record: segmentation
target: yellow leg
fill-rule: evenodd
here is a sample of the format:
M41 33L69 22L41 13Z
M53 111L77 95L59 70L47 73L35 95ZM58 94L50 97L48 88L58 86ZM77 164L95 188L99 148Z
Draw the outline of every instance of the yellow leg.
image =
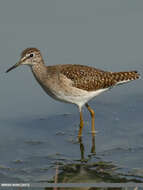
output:
M93 109L92 110L88 104L85 104L85 105L90 113L92 121L91 126L92 124L92 132L91 130L92 134L95 134L95 113Z
M82 131L84 123L83 120L82 111L80 111L80 124L79 128L80 126L78 135L79 137L82 136Z

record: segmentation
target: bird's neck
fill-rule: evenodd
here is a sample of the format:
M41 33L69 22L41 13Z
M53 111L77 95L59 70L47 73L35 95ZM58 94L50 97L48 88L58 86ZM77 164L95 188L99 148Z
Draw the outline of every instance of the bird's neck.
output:
M39 64L35 64L31 66L31 69L34 76L39 83L43 82L46 78L47 76L47 71L46 66L42 63L37 63Z

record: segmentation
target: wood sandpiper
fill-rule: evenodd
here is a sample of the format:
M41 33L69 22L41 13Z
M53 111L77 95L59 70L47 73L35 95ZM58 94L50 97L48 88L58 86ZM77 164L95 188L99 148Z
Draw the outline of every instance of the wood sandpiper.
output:
M96 133L95 132L95 114L93 109L91 109L87 102L96 96L105 91L116 85L128 82L140 78L140 76L137 71L114 72L110 72L101 70L91 67L82 65L66 64L62 65L46 66L40 52L37 48L27 48L22 52L21 57L18 63L17 63L6 71L6 73L17 67L21 65L29 65L34 76L37 81L48 95L55 99L60 101L74 104L78 106L80 114L80 126L78 135L79 137L82 135L83 123L82 106L83 108L84 104L90 113L91 117L92 134Z

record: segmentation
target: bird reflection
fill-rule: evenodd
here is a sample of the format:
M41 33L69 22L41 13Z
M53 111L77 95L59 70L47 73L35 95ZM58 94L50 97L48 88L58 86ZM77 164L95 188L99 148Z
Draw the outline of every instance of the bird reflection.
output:
M85 152L85 148L83 142L82 137L80 137L79 136L78 141L80 145L81 158L81 162L87 162L87 159L85 159L84 152ZM96 155L96 151L95 140L95 135L92 134L92 140L91 151L90 151L92 154L93 156L93 154Z
M102 160L97 161L89 162L92 156L96 155L95 136L96 135L92 135L92 139L90 153L92 153L88 155L88 158L85 158L85 152L86 148L84 145L82 137L78 138L78 141L81 155L80 164L79 162L75 162L67 164L62 165L56 164L55 172L54 183L57 186L50 188L45 188L45 190L51 189L53 190L57 190L61 189L62 190L67 189L67 188L67 187L63 187L59 188L57 183L62 183L66 184L67 183L75 185L76 182L79 186L79 182L81 185L81 187L77 187L73 186L69 187L68 188L70 190L77 190L81 189L94 190L124 190L126 189L121 187L115 188L117 187L112 188L102 187L96 187L96 185L98 186L98 183L103 182L109 183L114 182L130 182L130 180L129 180L124 177L112 174L113 169L114 171L118 168L110 162L100 161ZM83 187L82 185L85 183L89 183L89 187ZM90 183L95 183L95 187L90 187Z

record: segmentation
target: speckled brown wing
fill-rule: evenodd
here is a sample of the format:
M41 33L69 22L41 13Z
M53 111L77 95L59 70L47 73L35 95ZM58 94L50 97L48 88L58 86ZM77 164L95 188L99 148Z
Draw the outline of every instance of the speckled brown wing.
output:
M123 72L118 72L114 73L100 70L95 68L81 65L61 65L60 69L60 73L61 73L67 77L67 78L72 80L73 82L73 86L74 86L81 89L89 91L94 91L99 89L108 88L113 86L117 84L123 82L121 81L126 82L130 80L134 80L138 78L139 78L139 73L138 75L137 71Z
M107 88L115 84L113 80L110 80L111 72L108 72L104 71L91 67L80 65L63 65L62 67L61 65L61 70L60 72L65 75L65 76L73 81L73 86L74 86L81 89L89 91L94 91L98 89L105 88Z

